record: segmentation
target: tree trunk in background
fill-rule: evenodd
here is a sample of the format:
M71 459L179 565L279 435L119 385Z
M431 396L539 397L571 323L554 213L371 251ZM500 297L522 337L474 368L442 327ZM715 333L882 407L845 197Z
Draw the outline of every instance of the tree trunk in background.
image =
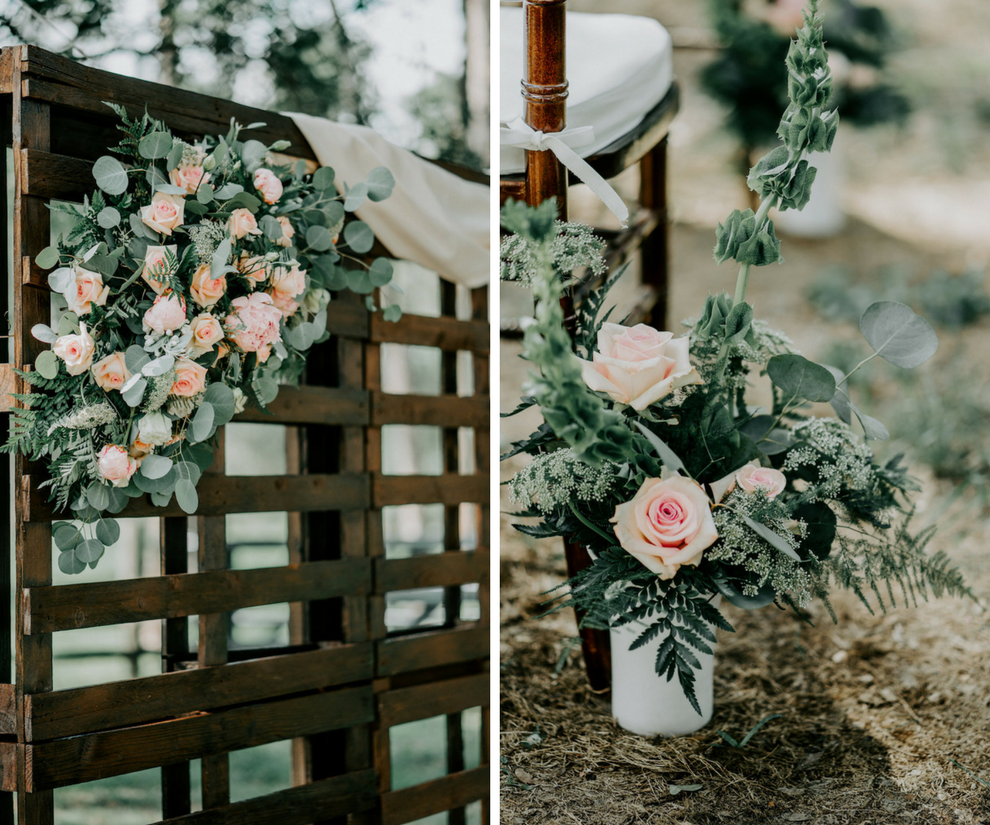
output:
M174 40L174 30L175 0L159 0L161 42L159 48L159 82L171 86L177 86L177 67L178 55Z
M463 0L465 20L465 38L466 50L464 80L464 99L466 107L465 139L468 147L480 157L485 165L490 164L490 133L489 128L490 106L489 95L490 73L489 57L490 53L490 3L486 0Z

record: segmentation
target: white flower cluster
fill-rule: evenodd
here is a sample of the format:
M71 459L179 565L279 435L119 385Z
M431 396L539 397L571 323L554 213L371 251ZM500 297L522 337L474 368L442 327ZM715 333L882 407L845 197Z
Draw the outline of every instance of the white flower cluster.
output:
M48 432L49 436L58 429L83 430L90 430L102 425L112 423L116 418L116 412L110 403L105 401L78 409L64 416L50 427Z
M197 258L203 263L211 261L214 254L222 241L230 237L230 230L226 224L214 221L207 221L187 228L188 233L193 242Z
M573 502L604 501L612 490L617 469L615 465L607 464L598 469L592 468L577 459L571 449L561 449L535 457L533 461L517 473L509 483L510 499L513 504L532 506L544 513L548 513L561 506Z
M557 221L557 231L550 249L552 266L558 276L565 277L582 267L587 267L596 278L605 272L604 243L587 225ZM537 253L538 243L512 234L503 240L500 247L501 275L503 280L517 281L525 286L532 286L533 278L540 265Z
M835 418L814 418L794 426L793 430L795 437L808 444L789 451L782 468L784 472L796 471L803 467L812 466L817 470L818 480L808 488L816 499L834 498L844 489L870 494L875 490L878 482L873 466L873 455L870 447L858 439L848 426Z
M171 370L163 375L155 377L149 380L150 387L146 392L145 402L143 406L143 412L150 413L159 410L167 400L176 376L175 370Z

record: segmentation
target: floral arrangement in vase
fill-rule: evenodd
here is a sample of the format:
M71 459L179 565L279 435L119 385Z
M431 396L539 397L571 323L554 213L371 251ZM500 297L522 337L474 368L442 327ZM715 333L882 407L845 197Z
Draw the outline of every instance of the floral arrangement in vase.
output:
M166 125L147 115L132 120L123 108L108 103L121 118L122 143L92 167L98 190L81 205L51 204L75 221L71 231L37 256L37 265L50 270L48 285L65 300L52 325L36 325L31 334L51 347L39 355L31 371L17 371L35 390L20 396L6 450L46 463L49 478L40 485L73 520L54 525L59 567L68 574L94 567L121 531L113 518L131 499L147 494L156 506L166 507L174 496L181 510L192 514L198 507L197 481L213 459L213 434L249 403L262 410L277 397L281 384L298 384L311 346L327 339L327 307L333 291L348 290L365 295L369 310L377 309L372 293L391 282L392 266L384 257L365 262L375 240L369 225L348 216L366 201L388 198L395 181L384 167L337 195L332 167L320 167L310 174L304 161L284 166L277 154L290 146L287 140L267 145L240 136L261 123L243 128L232 121L228 134L191 143L174 136ZM394 304L383 308L386 319L398 320L400 310Z
M553 201L534 209L512 202L502 210L503 226L515 234L502 244L503 277L529 283L536 299L535 318L525 331L523 357L537 369L516 412L537 404L546 423L506 455L530 454L533 459L508 482L512 501L540 523L516 526L534 537L565 536L587 546L594 562L568 582L569 592L557 606L586 610L585 621L612 628L613 710L622 705L621 692L642 689L642 673L622 670L617 643L644 653L651 680L676 678L684 707L630 696L630 705L674 708L681 720L625 724L641 733L680 733L700 728L711 715L711 659L716 629L733 630L718 608L721 599L744 609L775 604L798 611L819 598L835 618L828 596L833 586L852 590L870 607L871 594L884 610L898 588L910 602L930 594L972 595L944 553L925 552L933 530L910 531L911 495L918 488L897 458L879 464L868 441L889 438L885 426L859 409L848 393L848 375L797 354L788 337L755 317L745 297L751 271L782 260L769 209L799 209L807 202L815 174L805 155L829 149L838 124L817 3L813 0L787 57L790 102L778 127L781 144L752 168L748 183L763 200L757 212L735 210L716 230L715 259L740 264L734 295L710 295L687 335L611 322L602 309L611 280L578 307L572 335L565 330L560 298L569 285L566 275L579 264L599 266L600 250L577 228L557 222ZM939 343L930 325L904 304L879 301L864 311L860 327L874 355L902 368L916 367L934 354ZM831 404L834 415L815 414L814 404Z

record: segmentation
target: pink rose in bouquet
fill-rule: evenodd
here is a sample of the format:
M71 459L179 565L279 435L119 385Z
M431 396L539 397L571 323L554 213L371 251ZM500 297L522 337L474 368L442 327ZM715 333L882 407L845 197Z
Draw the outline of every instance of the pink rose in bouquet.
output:
M197 269L193 276L190 287L190 292L195 302L204 309L214 306L225 293L227 288L226 277L222 275L216 279L212 277L210 264L202 264Z
M191 164L185 163L180 165L169 173L170 181L173 185L181 187L185 189L187 194L194 195L200 186L209 181L210 175L205 172L201 164Z
M223 331L217 319L209 313L201 313L191 320L190 325L193 335L192 340L190 344L194 357L198 357L212 350L223 338Z
M696 566L701 560L704 551L719 538L711 512L711 502L704 490L693 480L678 476L666 480L646 479L632 501L618 505L611 521L615 526L616 537L622 547L662 579L671 579L682 565Z
M280 199L283 193L283 185L277 176L270 169L262 168L257 170L254 174L253 182L256 189L261 195L264 201L269 204L274 204Z
M64 362L69 375L77 376L87 371L91 367L95 346L95 341L87 331L85 323L80 325L80 333L58 337L53 346L53 353Z
M109 287L105 287L100 273L87 270L77 266L74 271L76 288L74 292L66 296L69 310L80 316L87 314L91 311L93 305L102 306L106 304L109 291Z
M249 281L252 287L256 289L268 279L269 269L269 265L264 256L249 256L248 253L242 253L235 264L245 279Z
M299 304L294 299L304 293L306 288L306 274L295 265L290 269L280 266L273 268L271 293L273 302L282 312L285 318L291 317L299 308Z
M145 314L143 318L144 325L149 329L160 334L176 330L186 322L186 303L182 298L171 291L168 291L159 296Z
M644 324L629 327L605 322L598 333L598 349L591 362L581 360L583 381L593 390L607 393L614 401L632 406L635 410L643 410L683 386L703 383L689 359L689 341L687 337L674 339L672 333L659 331Z
M95 382L98 386L106 391L115 390L119 391L125 382L130 378L131 374L127 368L123 352L115 352L92 365L92 370Z
M277 218L282 228L282 237L276 241L276 245L283 247L291 247L295 231L289 219L283 215Z
M258 235L262 234L258 226L254 216L247 208L237 208L231 214L229 220L229 226L232 237L236 239L242 239L249 235Z
M225 320L224 325L228 338L244 352L260 352L274 343L281 340L280 331L281 312L274 304L271 296L265 293L254 293L250 295L237 298L232 301L233 310Z
M176 376L170 392L171 395L183 397L192 397L205 390L205 382L207 373L206 369L187 358L179 358L176 362Z
M176 247L172 246L149 246L146 251L142 273L142 278L157 295L161 295L168 287L168 280L177 262Z
M151 205L141 208L141 217L143 222L155 231L168 236L184 222L184 197L159 192L154 195Z
M123 487L127 485L138 467L138 461L119 445L106 445L100 452L97 459L97 467L102 477L116 487Z
M751 462L743 467L737 472L735 477L740 487L747 493L752 493L758 488L765 489L768 499L773 499L785 489L787 479L781 471L771 468L766 468Z

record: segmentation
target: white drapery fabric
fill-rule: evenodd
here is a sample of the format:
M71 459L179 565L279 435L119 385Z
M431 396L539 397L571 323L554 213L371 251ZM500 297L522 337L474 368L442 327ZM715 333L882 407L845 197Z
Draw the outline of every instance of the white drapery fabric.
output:
M303 133L321 164L334 167L336 187L342 192L344 182L352 185L364 180L372 169L385 165L392 173L397 183L390 197L380 202L368 201L354 214L371 227L375 235L396 258L410 260L438 273L443 279L471 288L488 285L490 277L490 187L465 180L387 141L372 129L356 125L338 123L301 113L286 113Z

